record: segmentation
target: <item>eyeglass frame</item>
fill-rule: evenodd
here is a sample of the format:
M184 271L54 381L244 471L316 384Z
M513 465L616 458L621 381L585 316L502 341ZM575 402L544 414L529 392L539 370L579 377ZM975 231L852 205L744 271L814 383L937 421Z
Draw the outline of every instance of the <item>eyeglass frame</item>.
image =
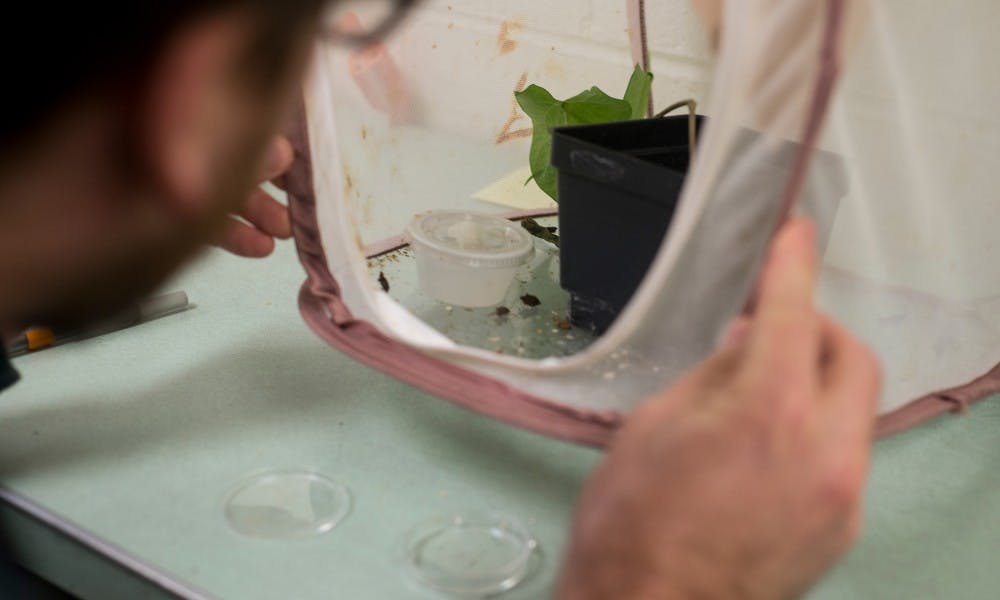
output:
M350 45L363 46L382 40L392 32L406 17L409 12L420 0L393 0L394 7L391 11L376 27L364 32L340 30L334 25L323 30L323 37L334 42L344 42Z

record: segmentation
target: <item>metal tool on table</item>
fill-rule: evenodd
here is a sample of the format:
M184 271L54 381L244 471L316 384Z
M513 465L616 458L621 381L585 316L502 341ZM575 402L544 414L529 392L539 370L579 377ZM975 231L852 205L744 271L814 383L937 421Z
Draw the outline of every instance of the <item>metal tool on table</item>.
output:
M12 342L8 349L8 356L15 357L53 347L69 342L98 336L117 331L187 310L192 307L185 292L179 291L154 297L142 302L117 316L92 328L84 330L62 331L42 326L32 327L26 330Z

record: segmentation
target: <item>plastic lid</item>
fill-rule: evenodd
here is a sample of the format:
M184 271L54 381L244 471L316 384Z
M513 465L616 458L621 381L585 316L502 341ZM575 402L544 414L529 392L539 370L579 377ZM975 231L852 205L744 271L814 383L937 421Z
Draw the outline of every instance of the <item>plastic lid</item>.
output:
M309 471L275 470L244 479L233 488L225 499L224 512L228 523L236 532L252 537L283 540L318 536L331 531L349 512L351 501L349 492L346 487L322 475Z
M433 252L439 258L471 267L492 268L517 267L527 262L534 253L534 244L530 234L514 222L487 214L456 210L440 210L417 215L409 225L408 232L414 244L424 250Z
M476 597L488 596L512 589L529 574L536 559L537 542L528 531L515 520L502 514L473 512L432 519L414 528L404 540L404 559L407 573L419 583L449 594Z

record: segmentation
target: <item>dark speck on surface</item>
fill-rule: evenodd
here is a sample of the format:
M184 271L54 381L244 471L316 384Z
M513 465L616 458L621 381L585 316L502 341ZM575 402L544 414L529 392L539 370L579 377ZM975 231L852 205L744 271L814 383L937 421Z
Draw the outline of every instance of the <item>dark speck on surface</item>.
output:
M507 316L511 313L510 309L504 306L501 306L496 309L496 314L498 317L502 317Z
M378 281L382 288L384 292L390 292L390 285L383 271L379 273Z
M527 294L522 296L521 296L520 300L528 307L536 307L540 305L541 301L535 296L531 294Z

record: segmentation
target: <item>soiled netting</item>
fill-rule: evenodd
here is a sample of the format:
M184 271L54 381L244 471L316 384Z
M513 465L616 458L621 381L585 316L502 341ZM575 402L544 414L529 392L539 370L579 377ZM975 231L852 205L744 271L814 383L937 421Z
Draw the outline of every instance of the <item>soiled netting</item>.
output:
M383 45L358 51L321 44L304 104L307 124L296 144L308 161L294 177L293 204L299 248L311 277L302 295L305 318L326 340L371 365L487 414L555 435L598 444L625 412L712 352L721 329L748 304L767 243L784 217L802 210L817 220L825 260L820 293L822 306L875 346L887 369L883 414L925 395L965 383L985 374L1000 358L1000 263L994 259L992 228L1000 208L992 197L989 175L998 158L998 122L990 102L1000 91L988 63L1000 48L988 25L997 10L986 0L974 0L946 10L924 1L773 0L714 3L701 0L719 48L713 59L691 8L682 0L646 7L638 0L593 2L582 8L575 0L510 5L478 0L457 4L434 0L422 3L401 31ZM418 317L398 285L392 293L372 274L390 265L368 263L366 256L395 248L412 215L431 209L456 208L506 214L553 214L556 209L523 187L531 124L513 103L513 92L540 82L561 99L594 85L619 93L636 61L655 73L653 95L658 107L678 98L695 97L709 119L667 236L641 288L608 333L578 350L535 360L476 347ZM946 401L984 395L995 387L992 378L969 392L939 395ZM940 409L924 405L906 426Z
M926 1L889 0L871 3L865 16L866 27L846 63L844 78L835 97L823 146L845 157L850 190L838 209L821 284L822 305L873 346L886 367L883 410L894 409L920 395L970 381L1000 362L1000 264L995 228L1000 221L1000 210L994 178L1000 163L1000 119L994 105L1000 94L1000 78L993 63L1000 49L995 29L1000 10L994 1L974 0L945 7Z

